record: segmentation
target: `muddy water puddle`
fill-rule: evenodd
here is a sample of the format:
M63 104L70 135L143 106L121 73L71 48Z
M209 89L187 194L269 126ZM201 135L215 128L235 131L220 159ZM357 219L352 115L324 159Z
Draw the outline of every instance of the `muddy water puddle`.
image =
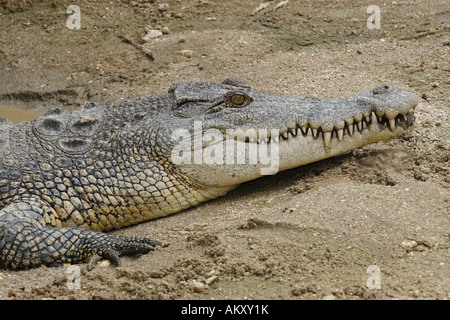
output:
M6 118L14 122L14 123L18 123L24 121L30 121L46 113L49 109L41 108L34 108L31 106L24 104L0 104L0 118Z

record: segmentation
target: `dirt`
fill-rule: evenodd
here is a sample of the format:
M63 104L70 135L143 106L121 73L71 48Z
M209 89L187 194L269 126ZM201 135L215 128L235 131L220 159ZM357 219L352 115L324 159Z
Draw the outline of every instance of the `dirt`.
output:
M0 1L0 103L31 108L63 107L71 110L89 101L106 104L167 91L175 81L221 81L230 77L242 78L257 90L278 94L339 98L387 84L415 93L421 100L416 110L417 124L413 131L400 138L368 146L341 156L246 183L223 197L171 216L113 232L117 234L151 236L165 242L154 253L123 259L120 268L102 263L89 273L84 264L74 271L67 267L36 269L16 272L0 269L0 298L5 299L449 299L449 181L449 134L450 11L446 0L387 1L313 0L270 1L264 10L254 13L261 1L176 0L148 1L75 1L81 11L81 30L67 28L69 1L7 1ZM381 10L381 29L367 29L368 5L378 5ZM155 39L142 39L151 30L159 30ZM80 283L73 280L78 270ZM0 117L7 114L2 108Z

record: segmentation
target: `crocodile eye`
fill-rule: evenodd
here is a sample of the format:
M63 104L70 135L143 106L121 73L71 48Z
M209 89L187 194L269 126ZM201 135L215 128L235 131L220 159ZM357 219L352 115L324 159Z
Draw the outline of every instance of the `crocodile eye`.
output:
M243 104L243 103L245 99L245 97L243 95L239 94L234 94L231 98L231 100L234 104L239 105Z
M250 103L253 99L251 97L244 93L238 92L229 92L225 94L225 100L226 104L230 107L241 107L245 106Z

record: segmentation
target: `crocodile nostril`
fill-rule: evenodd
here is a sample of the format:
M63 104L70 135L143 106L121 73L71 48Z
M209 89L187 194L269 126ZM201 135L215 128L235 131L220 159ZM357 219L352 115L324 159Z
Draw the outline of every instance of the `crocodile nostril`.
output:
M386 86L381 86L374 89L373 89L372 93L375 95L376 94L380 94L387 93L390 88L389 87L389 86L384 85Z

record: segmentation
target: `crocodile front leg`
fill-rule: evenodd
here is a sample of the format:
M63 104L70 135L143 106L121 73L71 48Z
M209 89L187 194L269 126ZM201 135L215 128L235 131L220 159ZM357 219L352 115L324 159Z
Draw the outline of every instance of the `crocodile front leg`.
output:
M118 235L112 235L74 227L50 228L46 226L44 215L47 209L41 202L33 200L24 202L11 203L0 210L0 268L26 269L42 265L57 266L66 263L74 264L86 262L93 257L96 262L100 259L106 259L117 265L121 264L119 256L149 253L147 252L155 250L154 246L160 244L159 241L144 237L126 237Z

